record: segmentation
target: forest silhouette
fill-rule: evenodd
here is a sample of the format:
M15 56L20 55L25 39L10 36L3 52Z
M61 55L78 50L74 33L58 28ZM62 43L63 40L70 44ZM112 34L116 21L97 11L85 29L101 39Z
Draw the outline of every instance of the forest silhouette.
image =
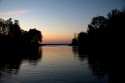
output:
M78 46L81 49L88 51L92 50L93 51L98 51L98 52L102 50L103 52L104 50L111 51L117 51L117 49L119 49L123 47L124 41L123 43L124 37L124 30L123 30L125 26L124 21L125 23L125 8L121 9L123 10L114 9L106 15L108 16L106 17L97 15L96 17L93 17L90 24L88 24L87 31L85 32L81 32L79 33L77 39L75 36L72 40L72 43L70 45L74 46Z
M100 78L99 76L108 74L109 75L108 82L111 83L121 83L123 79L122 79L121 75L124 71L123 68L124 62L123 57L124 53L123 48L124 50L124 37L125 17L125 6L122 10L114 9L106 15L108 16L106 17L97 15L96 17L93 17L90 24L88 24L88 27L86 32L80 32L78 35L78 37L75 36L72 40L72 42L70 45L74 47L78 46L78 52L80 56L78 57L83 57L87 55L88 59L88 62L90 66L90 68L93 72L93 74Z
M34 28L35 29L31 29L28 31L23 30L19 25L19 21L18 20L14 20L14 21L13 23L12 18L7 19L9 20L5 20L1 18L0 19L0 44L1 48L3 46L8 46L12 45L10 46L22 47L37 46L41 44L38 42L42 42L42 36L41 31L38 30Z

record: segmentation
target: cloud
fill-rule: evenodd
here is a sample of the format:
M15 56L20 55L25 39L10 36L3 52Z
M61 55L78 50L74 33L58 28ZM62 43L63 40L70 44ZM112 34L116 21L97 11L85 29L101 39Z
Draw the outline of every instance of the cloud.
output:
M13 17L14 15L14 17L17 16L18 16L29 13L32 11L30 10L18 10L16 11L10 11L4 12L0 12L0 17L6 18L9 17Z

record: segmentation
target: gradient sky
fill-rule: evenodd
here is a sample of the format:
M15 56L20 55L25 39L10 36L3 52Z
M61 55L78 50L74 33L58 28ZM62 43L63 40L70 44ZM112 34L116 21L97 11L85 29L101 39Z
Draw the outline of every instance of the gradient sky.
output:
M0 18L7 19L11 17L14 21L15 19L20 21L20 24L21 28L25 30L29 30L31 28L35 28L41 31L43 35L43 43L70 43L72 38L74 37L74 33L78 33L81 31L86 31L87 27L87 26L91 21L92 18L98 15L106 16L112 9L120 9L123 7L124 1L125 0L0 0Z

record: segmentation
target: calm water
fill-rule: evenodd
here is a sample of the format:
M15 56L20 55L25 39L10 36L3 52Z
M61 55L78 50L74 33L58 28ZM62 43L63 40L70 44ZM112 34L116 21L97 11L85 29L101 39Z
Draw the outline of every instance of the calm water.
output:
M43 46L38 49L32 50L28 52L24 52L16 53L11 51L5 52L0 56L5 56L0 58L0 83L109 83L110 81L108 70L105 69L105 65L104 67L99 60L94 59L94 58L87 55L82 52L79 51L77 47L63 46Z

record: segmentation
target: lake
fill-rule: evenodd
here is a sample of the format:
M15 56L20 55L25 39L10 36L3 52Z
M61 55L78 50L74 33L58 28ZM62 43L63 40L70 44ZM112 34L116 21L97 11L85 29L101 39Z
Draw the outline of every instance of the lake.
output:
M20 52L12 52L12 50L10 49L11 51L8 51L2 52L2 54L0 58L0 83L107 83L112 82L112 79L107 68L107 64L105 64L99 60L100 58L95 57L87 55L83 51L79 51L78 47L64 46L53 46L49 45L51 46L43 46L33 50L28 50L29 52L22 51Z

